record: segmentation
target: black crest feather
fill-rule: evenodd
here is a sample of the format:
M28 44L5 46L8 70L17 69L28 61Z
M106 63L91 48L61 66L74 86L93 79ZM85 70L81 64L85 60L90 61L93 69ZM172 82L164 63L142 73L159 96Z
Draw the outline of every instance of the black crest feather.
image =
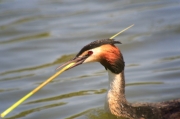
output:
M116 41L113 39L101 39L103 40L98 40L94 41L87 45L83 47L80 51L76 56L77 57L83 53L85 51L98 47L102 45L109 44L113 45L114 44L121 44L121 42L120 41Z

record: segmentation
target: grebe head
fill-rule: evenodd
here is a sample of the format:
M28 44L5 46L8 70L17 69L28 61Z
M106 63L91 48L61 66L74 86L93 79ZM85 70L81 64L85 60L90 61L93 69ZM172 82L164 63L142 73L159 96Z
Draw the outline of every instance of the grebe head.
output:
M99 40L92 42L89 44L83 47L75 57L71 60L61 66L56 69L58 69L73 62L75 64L69 68L69 69L84 63L95 62L99 62L104 66L107 71L107 69L109 70L113 73L117 74L123 71L124 69L124 62L123 57L120 51L114 44L121 44L121 42L113 40L114 39L105 39L103 40Z

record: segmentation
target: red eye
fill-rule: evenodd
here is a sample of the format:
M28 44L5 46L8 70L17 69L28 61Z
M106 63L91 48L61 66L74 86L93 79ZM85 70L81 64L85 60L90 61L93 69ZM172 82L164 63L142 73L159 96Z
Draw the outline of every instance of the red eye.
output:
M88 54L89 56L93 54L93 51L88 51Z

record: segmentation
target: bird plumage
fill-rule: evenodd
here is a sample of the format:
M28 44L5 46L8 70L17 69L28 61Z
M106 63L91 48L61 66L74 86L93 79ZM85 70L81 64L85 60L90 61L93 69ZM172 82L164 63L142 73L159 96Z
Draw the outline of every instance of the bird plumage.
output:
M119 117L125 117L131 119L180 119L180 99L176 100L166 101L168 102L148 103L140 103L132 104L127 101L125 95L125 80L124 71L125 63L122 55L118 47L115 46L115 44L119 44L122 42L112 40L110 39L106 39L102 40L98 40L91 43L83 47L80 51L76 56L74 56L76 57L68 62L73 62L75 63L74 67L83 63L96 62L100 62L105 68L108 72L109 78L109 91L108 89L105 105L105 109L114 115L118 116Z

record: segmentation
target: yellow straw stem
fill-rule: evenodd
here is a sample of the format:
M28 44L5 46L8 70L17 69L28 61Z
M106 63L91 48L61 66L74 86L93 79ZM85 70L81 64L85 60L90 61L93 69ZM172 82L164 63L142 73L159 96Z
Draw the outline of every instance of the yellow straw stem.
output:
M5 116L19 105L31 96L43 87L47 84L52 80L62 73L70 67L76 63L71 63L69 64L65 67L59 71L54 74L54 75L49 78L44 82L36 88L29 93L23 97L18 101L6 110L2 113L1 112L1 116L0 114L1 118L5 117Z
M113 39L114 38L120 34L127 30L133 26L135 25L133 23L132 25L124 29L111 37L108 39Z

